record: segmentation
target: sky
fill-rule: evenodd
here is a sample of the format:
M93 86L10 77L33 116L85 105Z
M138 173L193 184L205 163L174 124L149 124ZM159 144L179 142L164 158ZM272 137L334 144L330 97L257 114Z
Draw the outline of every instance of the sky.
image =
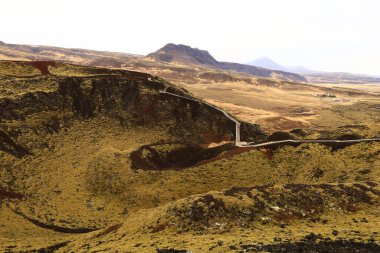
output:
M285 66L305 66L313 70L336 71L369 74L380 76L380 1L375 0L193 0L69 0L0 0L0 41L17 44L46 45L133 53L145 55L158 49L169 43L183 44L207 50L218 60L245 63L260 57L268 57Z

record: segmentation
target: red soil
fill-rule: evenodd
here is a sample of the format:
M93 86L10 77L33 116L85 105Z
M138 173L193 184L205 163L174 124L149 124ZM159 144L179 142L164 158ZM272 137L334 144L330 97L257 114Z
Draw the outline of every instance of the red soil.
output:
M198 166L212 162L233 156L250 151L256 148L248 147L234 147L234 148L226 152L225 153L213 158L205 160L199 162L193 166L191 167Z
M201 161L191 167L203 165L208 163L227 158L244 153L255 149L260 151L261 152L265 155L267 159L271 160L273 156L273 151L269 149L259 149L252 147L234 147L234 148L223 154L213 158L206 160Z
M55 66L55 62L51 61L36 61L34 62L30 62L29 64L38 69L39 69L42 75L49 75L50 73L48 69L49 66Z
M210 159L204 160L203 160L189 167L183 167L179 168L175 167L170 169L178 170L182 170L184 169L198 166L217 161L223 159L227 158L244 153L255 149L263 153L268 160L271 160L273 156L273 151L269 149L262 148L258 149L253 147L234 147L234 148L216 157Z
M10 191L6 191L6 190L0 188L0 201L3 198L7 198L22 199L24 196L22 194Z
M263 149L259 149L259 151L260 151L265 155L267 159L271 160L273 157L273 150L269 149L261 148Z

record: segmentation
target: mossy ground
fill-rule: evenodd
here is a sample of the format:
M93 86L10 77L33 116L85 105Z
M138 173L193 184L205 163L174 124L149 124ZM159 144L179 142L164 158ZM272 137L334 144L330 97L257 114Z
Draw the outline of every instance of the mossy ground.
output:
M148 226L147 217L156 217L155 211L163 215L160 206L197 194L205 193L213 190L219 191L233 187L247 187L265 184L355 182L371 181L379 182L379 144L359 144L334 152L325 147L313 144L300 146L296 148L286 147L278 150L269 158L260 151L253 150L225 159L218 160L198 166L181 170L153 171L131 170L128 152L133 149L133 144L137 148L145 136L148 143L152 135L146 136L144 130L128 132L129 139L122 139L116 134L106 133L106 143L99 141L100 150L87 149L84 153L83 146L71 150L62 149L57 157L53 152L43 159L28 164L36 169L23 171L28 175L34 175L25 179L27 191L31 196L20 203L10 203L10 208L17 208L29 217L37 218L43 222L70 227L106 227L121 223L126 227L132 224L138 228L134 233L135 238L129 237L119 245L115 242L111 248L130 247L131 252L141 250L144 244L151 253L154 247L182 247L187 246L194 250L212 246L217 238L223 238L224 242L236 243L236 238L248 242L257 237L257 242L270 242L274 237L296 239L310 232L323 231L327 236L334 229L340 231L343 238L352 238L348 235L359 228L361 238L370 238L370 231L376 232L376 209L370 210L364 209L358 213L344 214L345 219L336 219L337 214L323 214L331 223L327 224L297 221L284 231L292 230L291 235L271 224L260 228L260 224L255 225L253 229L233 229L218 236L208 235L206 231L199 235L184 232L178 235L173 231L154 234L148 233L139 234L140 229ZM2 221L6 226L3 235L11 243L9 236L17 238L24 237L23 245L39 245L30 233L28 242L28 237L16 230L11 235L8 230L11 226L3 215ZM61 164L70 156L70 152L78 152L77 161L70 158L72 162L67 168ZM356 225L351 218L360 219L365 217L370 223ZM134 212L141 215L141 223L133 217ZM63 238L71 239L80 235L69 236L65 234ZM202 245L203 238L207 238L208 243ZM144 243L138 247L131 247L140 242ZM86 144L86 140L80 137L81 143ZM109 144L112 134L115 139ZM11 212L7 207L2 212ZM189 242L183 244L179 238ZM148 241L155 245L149 247ZM303 226L304 233L299 232ZM261 234L264 228L266 235ZM144 209L155 207L159 209ZM176 240L170 240L174 235ZM22 185L21 181L15 185ZM88 139L89 143L94 140Z
M254 212L250 214L256 220L247 225L238 218L233 216L233 212L237 211L244 206L249 207L248 202L253 200L238 194L233 197L226 197L219 192L210 192L206 195L200 195L184 199L168 205L150 209L141 210L128 217L123 226L110 228L105 230L89 234L63 248L60 252L74 251L79 252L93 252L110 250L114 252L122 251L133 252L154 252L156 248L163 248L186 249L196 252L242 252L246 245L260 246L283 242L297 242L311 234L315 234L324 238L328 238L332 241L342 239L365 243L379 241L379 227L380 222L377 209L378 197L373 206L364 201L360 205L368 207L355 212L331 206L329 211L325 211L321 214L316 213L310 217L310 212L304 217L290 214L284 219L279 220L281 211L274 206L269 205L274 203L273 194L276 187L266 187L268 201L266 210L272 210L264 216ZM210 195L215 200L208 203L203 202L205 209L203 215L196 219L194 203ZM334 201L347 200L350 196L351 185L346 185L348 192L341 192L340 199ZM300 199L291 203L287 202L288 206L303 205L302 195L295 196ZM322 189L317 196L321 198L327 197L326 192ZM339 186L329 185L320 185L333 189ZM227 209L232 211L231 216L223 212ZM179 210L183 210L182 215L176 218ZM217 208L219 202L223 202L223 207ZM318 203L314 203L315 207L322 207ZM305 193L301 189L298 194ZM178 212L172 212L174 207ZM239 217L246 219L240 213ZM283 196L288 196L285 191ZM236 205L236 201L242 203ZM253 198L257 195L253 193ZM326 198L325 203L329 202Z
M242 250L241 244L269 244L285 240L296 241L313 232L336 239L340 238L379 242L380 218L377 199L371 195L374 204L360 204L360 209L320 211L316 220L300 218L282 222L266 222L274 217L274 213L266 214L268 219L260 219L246 225L238 216L222 217L227 224L224 229L219 229L221 221L202 224L203 230L195 230L194 220L183 219L179 230L173 223L180 224L168 210L181 207L187 212L196 200L208 194L221 199L231 208L239 209L251 204L245 195L233 200L223 195L226 189L270 185L266 198L287 200L289 206L302 202L302 198L287 198L283 184L331 184L335 187L340 184L344 188L356 183L380 183L380 143L362 143L334 151L327 147L316 144L304 144L297 147L283 147L276 150L235 150L221 154L217 157L187 168L149 171L132 168L129 155L141 146L156 143L178 143L178 137L165 127L166 123L154 125L122 125L118 119L99 114L93 117L78 117L68 121L66 126L56 127L55 121L73 114L69 110L61 111L59 115L49 110L30 112L32 104L18 111L19 120L8 120L4 130L22 136L16 140L33 150L32 155L18 158L1 150L0 187L24 194L22 199L1 199L0 218L0 251L8 252L17 251L22 252L45 248L54 245L62 252L154 252L156 248L173 248L188 249L194 252L234 252ZM360 103L348 107L340 106L324 111L318 119L313 134L318 137L334 135L340 129L347 129L366 137L379 134L379 110L370 103ZM30 73L27 66L20 70L7 66L0 83L3 97L16 100L24 96L26 86L30 93L46 94L57 89L58 85L50 76L42 75L29 80L25 78L10 79L13 74L22 75ZM48 66L48 71L62 77L68 75L87 76L100 74L103 70L59 65ZM87 234L73 233L75 229L101 229ZM340 199L351 200L346 196L335 196L330 203L338 203ZM147 88L141 90L148 100L151 90ZM307 191L301 192L306 198L314 195ZM57 228L66 229L68 233L56 232ZM36 221L51 227L44 229Z

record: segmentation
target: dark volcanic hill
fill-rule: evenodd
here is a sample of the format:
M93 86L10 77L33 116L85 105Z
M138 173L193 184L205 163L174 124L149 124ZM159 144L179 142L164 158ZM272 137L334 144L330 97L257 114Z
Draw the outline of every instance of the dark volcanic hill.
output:
M202 64L211 66L218 67L219 63L208 51L190 47L182 44L177 45L175 44L169 43L162 48L153 53L146 56L156 61L159 61L171 63L173 62L185 64Z
M205 65L208 67L210 67L223 70L234 71L262 77L275 77L283 80L301 82L306 82L305 78L297 74L290 73L282 71L271 70L254 66L236 63L226 62L219 62L207 51L180 44L178 45L170 43L166 45L162 48L153 53L147 55L146 57L155 61L169 63L176 63L184 65Z

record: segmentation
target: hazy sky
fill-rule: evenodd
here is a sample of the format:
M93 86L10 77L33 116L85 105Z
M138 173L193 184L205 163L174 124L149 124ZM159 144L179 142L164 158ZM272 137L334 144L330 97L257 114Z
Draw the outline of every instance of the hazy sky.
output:
M0 39L6 43L47 45L115 51L144 54L154 51L169 42L185 44L207 50L218 60L241 62L252 61L259 57L267 56L284 65L302 65L313 69L333 71L346 71L380 75L380 0L374 0L199 0L101 0L0 0Z

